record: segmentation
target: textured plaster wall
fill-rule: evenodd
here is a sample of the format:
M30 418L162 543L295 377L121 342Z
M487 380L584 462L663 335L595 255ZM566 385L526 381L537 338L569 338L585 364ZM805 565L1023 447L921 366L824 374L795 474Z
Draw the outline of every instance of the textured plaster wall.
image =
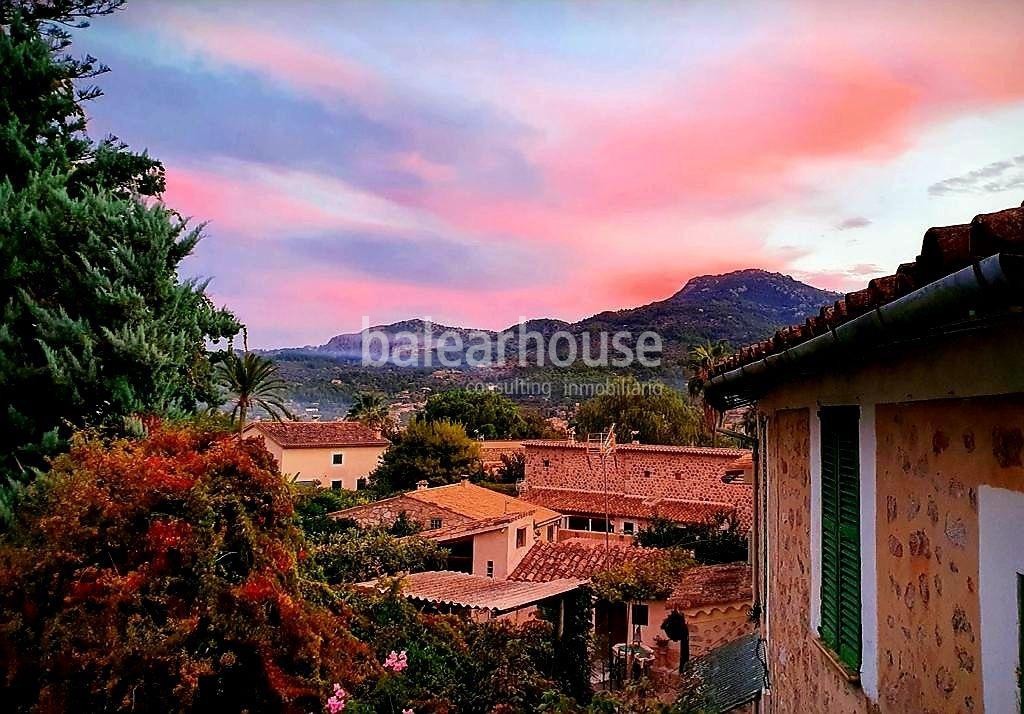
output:
M420 500L403 496L400 496L352 508L345 517L350 518L365 527L380 525L391 526L403 511L407 518L422 525L425 529L429 529L431 518L441 519L441 528L470 522L472 519Z
M810 616L811 588L809 435L811 413L809 409L780 410L773 415L768 444L769 506L765 526L768 530L768 558L771 570L768 580L768 596L770 636L769 667L772 689L765 701L768 711L784 714L799 712L826 712L833 714L871 711L860 688L848 682L815 643L816 635L811 629Z
M978 487L983 484L1023 491L1024 395L879 405L875 413L878 439L877 481L880 660L880 701L883 711L974 712L982 710L978 527Z

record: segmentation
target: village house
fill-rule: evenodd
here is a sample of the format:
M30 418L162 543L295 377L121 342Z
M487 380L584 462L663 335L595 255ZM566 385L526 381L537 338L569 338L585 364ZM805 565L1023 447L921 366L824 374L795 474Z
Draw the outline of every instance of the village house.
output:
M356 490L365 487L370 474L376 467L390 442L374 430L356 421L315 422L311 421L256 421L246 426L243 432L244 437L260 438L276 460L282 473L293 476L298 483L314 484L335 489Z
M735 513L742 524L749 527L752 510L752 462L749 451L743 449L637 444L619 444L603 465L599 456L590 452L586 443L572 440L534 440L524 442L526 457L526 477L520 497L564 514L561 538L598 537L603 541L606 528L616 540L630 542L639 530L648 526L657 518L683 525L707 523L720 513Z
M767 666L766 689L759 705L767 712L984 712L999 714L1019 711L1024 631L1024 261L1024 208L977 216L970 224L929 229L916 260L823 308L819 315L732 355L708 374L705 398L718 409L755 403L758 427L753 595L761 610L760 629Z
M612 645L628 642L639 642L654 651L656 668L678 671L682 647L684 661L706 654L716 647L748 634L753 628L750 618L751 598L751 569L746 563L693 566L682 571L676 584L667 598L634 604L629 612L625 603L610 605L599 602L595 611L595 634ZM550 582L575 577L589 580L602 571L613 570L627 564L642 565L667 557L665 551L622 543L604 544L591 539L575 538L558 542L538 542L509 576L509 580L527 582ZM682 642L669 640L661 627L673 610L683 615L687 636Z
M556 541L561 515L549 509L464 481L454 484L431 488L421 481L416 490L333 513L331 517L352 520L364 527L382 525L388 528L402 515L423 528L422 536L443 544L450 552L447 569L502 580L510 574L537 541Z

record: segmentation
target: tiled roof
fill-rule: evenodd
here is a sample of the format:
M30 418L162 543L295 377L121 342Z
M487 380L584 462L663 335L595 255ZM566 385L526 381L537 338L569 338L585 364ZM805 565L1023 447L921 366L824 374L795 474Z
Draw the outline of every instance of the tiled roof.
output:
M469 521L422 532L421 536L439 542L446 542L473 535L499 529L521 518L525 518L529 514L521 513L510 513L490 518Z
M673 589L668 599L668 607L676 609L690 609L725 603L748 602L752 599L752 569L747 563L733 563L729 564L695 566L681 572L679 581Z
M450 571L429 571L410 574L403 579L402 595L410 599L439 604L500 612L515 610L574 590L586 581L578 578L564 578L542 583L500 580ZM376 582L365 582L356 586L367 589L376 587Z
M488 470L496 468L502 465L502 456L511 456L515 454L522 454L525 450L521 441L499 440L489 441L485 440L477 442L479 448L481 461L484 468Z
M722 448L652 444L626 443L618 443L615 448L619 451L644 451L692 455L697 456L716 456L739 457L748 452L744 449L730 448ZM522 443L526 447L585 449L589 446L583 441L566 440L529 440Z
M282 446L288 448L340 447L345 446L387 446L390 442L374 430L356 421L315 422L309 421L273 422L253 422L246 428L245 432L258 431Z
M653 548L645 548L623 543L609 543L607 551L603 542L584 539L570 539L559 542L537 542L509 576L510 580L534 582L544 582L572 577L589 579L599 572L616 568L627 563L639 563L664 558L666 552Z
M612 516L650 519L663 518L680 523L698 524L707 522L722 511L735 511L735 505L723 502L681 500L683 499L654 498L618 493L609 493L607 500L608 513ZM554 488L530 487L522 499L542 505L557 512L567 514L573 513L595 515L605 514L606 499L604 492Z
M818 315L809 318L803 323L778 330L773 337L742 348L713 367L711 376L719 375L778 353L823 334L857 317L971 265L977 261L1002 252L1024 254L1024 208L1012 208L994 213L977 215L970 224L931 228L924 235L921 252L913 262L900 265L895 274L871 280L865 289L849 293L833 303L822 307Z
M765 684L765 671L762 659L760 633L754 632L721 646L693 660L686 669L696 675L702 693L712 712L728 712L759 699Z
M471 518L478 519L490 518L511 513L532 513L537 524L557 519L559 514L539 504L512 497L465 481L454 484L412 491L403 495L426 503L430 503Z
M748 470L753 468L753 462L752 453L748 451L731 464L729 466L729 471L740 470Z

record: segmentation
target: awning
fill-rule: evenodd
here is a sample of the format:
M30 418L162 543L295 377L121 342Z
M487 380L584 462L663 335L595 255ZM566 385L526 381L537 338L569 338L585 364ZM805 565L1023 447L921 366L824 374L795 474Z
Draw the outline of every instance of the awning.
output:
M403 578L402 595L410 600L501 613L517 610L575 590L587 581L581 579L566 578L544 582L523 582L500 580L453 571L428 571L408 575ZM378 586L375 581L360 583L357 587L368 589Z

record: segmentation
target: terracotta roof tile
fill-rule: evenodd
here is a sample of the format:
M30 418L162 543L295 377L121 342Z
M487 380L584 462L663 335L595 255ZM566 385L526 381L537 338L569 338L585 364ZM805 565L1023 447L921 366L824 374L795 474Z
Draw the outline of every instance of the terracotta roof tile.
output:
M436 529L424 531L417 535L439 542L445 542L499 529L528 515L524 513L510 513L490 518L473 520Z
M817 318L801 324L780 329L769 339L739 350L714 366L710 376L723 374L810 339L870 310L895 300L928 284L969 266L974 262L1002 252L1024 254L1024 206L976 216L970 224L930 228L924 235L920 254L914 262L900 265L895 274L872 280L867 288L849 293L832 304L822 307Z
M537 524L542 523L558 518L559 514L535 502L529 502L478 486L467 481L454 484L412 491L403 495L410 498L433 504L471 518L478 519L490 518L511 513L532 513Z
M619 567L627 563L641 563L666 558L665 551L653 548L645 548L622 543L610 543L607 552L603 542L585 539L569 539L561 542L538 542L533 546L513 572L508 576L510 580L536 582L545 582L569 577L590 578L600 572Z
M681 454L716 456L728 456L739 457L747 450L734 448L720 448L653 444L619 443L615 446L618 451L648 451ZM550 447L559 448L582 449L587 448L587 444L581 441L565 440L529 440L523 442L523 446Z
M652 519L663 518L681 523L707 523L715 515L724 511L733 511L737 508L731 503L663 498L655 498L611 492L607 500L608 511L611 516ZM600 491L585 491L568 489L531 487L523 496L525 500L542 505L560 513L575 513L595 515L604 515L606 502L604 493Z
M427 571L407 575L403 580L402 594L408 598L430 603L500 612L518 609L574 590L586 581L578 578L565 578L542 582L519 582L507 580L499 580L452 571ZM357 587L367 589L376 588L378 583L371 581L360 583Z
M285 448L306 448L352 446L387 446L390 442L374 430L358 422L352 421L317 422L308 421L276 422L267 421L253 423L246 427L245 433L250 434L256 430Z
M751 601L752 595L752 569L746 562L716 565L699 565L682 571L679 581L668 598L668 607L676 609L691 609L720 604Z

